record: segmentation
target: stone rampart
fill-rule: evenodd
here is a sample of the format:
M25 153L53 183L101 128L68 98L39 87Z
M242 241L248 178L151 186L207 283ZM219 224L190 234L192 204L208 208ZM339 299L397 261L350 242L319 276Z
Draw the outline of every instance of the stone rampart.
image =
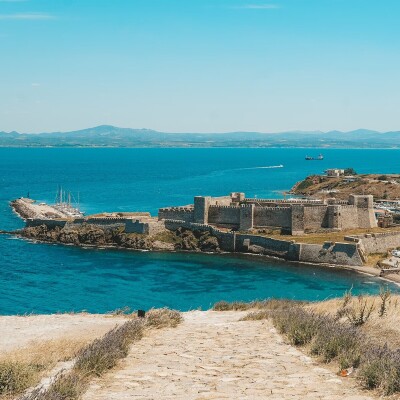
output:
M257 205L254 209L254 227L268 227L270 226L288 228L288 230L291 226L291 207L257 207Z
M360 253L358 243L341 243L309 244L296 243L292 241L281 240L255 235L240 234L235 232L225 232L205 224L197 224L174 220L165 221L166 229L175 230L182 227L192 230L207 231L211 232L218 240L222 250L232 252L255 253L269 255L278 257L292 261L298 261L316 263L323 263L341 265L351 265L362 266L363 262Z
M245 198L242 203L253 203L257 204L257 203L261 204L265 203L278 204L288 205L295 204L308 204L312 205L317 204L323 204L323 200L317 200L295 199L288 200L276 199L267 199L249 198Z
M156 233L160 232L165 229L165 226L163 221L157 221L145 222L138 220L127 220L125 224L125 232L128 233L132 233L152 235Z
M327 207L326 205L314 205L310 206L304 207L304 231L311 230L317 230L323 228L328 228L329 226Z
M359 214L360 210L358 207L351 205L341 205L339 209L340 217L340 223L339 227L342 229L357 229L359 226Z
M382 253L386 253L390 249L394 249L400 247L400 232L385 232L383 233L378 233L359 235L352 235L344 238L347 241L360 241L363 247L366 254Z
M194 209L190 207L171 207L167 208L163 208L159 209L158 216L159 219L172 219L181 220L191 222L195 221L194 220Z
M60 227L62 228L67 224L67 220L44 219L37 218L28 218L27 220L26 218L25 226L28 227L35 227L43 225L45 225L50 228Z
M240 223L240 208L236 206L228 206L210 205L208 212L208 223L217 225L221 226L232 227L239 227Z
M345 265L362 266L363 262L357 244L355 243L337 243L325 242L323 245L319 244L300 244L299 261L306 262Z

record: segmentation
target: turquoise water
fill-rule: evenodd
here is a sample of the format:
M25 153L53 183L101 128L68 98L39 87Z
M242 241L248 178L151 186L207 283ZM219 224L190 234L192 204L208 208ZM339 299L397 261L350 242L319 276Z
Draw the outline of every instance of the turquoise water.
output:
M0 314L89 310L93 312L103 312L126 306L133 309L166 306L186 310L200 307L207 308L214 302L220 300L247 300L275 297L315 300L339 296L353 284L354 292L378 293L381 282L377 279L349 272L265 260L196 254L173 254L81 249L68 246L39 244L0 235ZM326 158L322 161L305 161L303 157L311 151L303 149L49 149L0 149L0 229L13 229L23 226L22 222L11 212L8 203L11 199L28 194L39 201L53 202L59 184L80 195L82 208L88 213L107 211L146 210L155 214L159 206L191 204L194 195L223 195L233 191L243 191L250 197L279 197L297 181L309 174L322 172L326 168L338 168L353 167L360 173L374 172L387 173L400 171L399 150L322 150ZM283 164L284 168L264 168ZM392 290L397 290L397 286L391 285Z

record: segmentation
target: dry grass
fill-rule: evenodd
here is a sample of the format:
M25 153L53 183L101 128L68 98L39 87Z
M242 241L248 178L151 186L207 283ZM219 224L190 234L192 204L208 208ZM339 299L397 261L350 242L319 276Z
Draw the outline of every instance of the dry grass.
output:
M376 267L377 263L380 261L384 260L387 256L387 254L385 253L370 253L372 254L368 254L367 260L365 264L366 266L375 267Z
M37 385L42 377L60 361L66 361L74 358L80 349L88 342L84 340L61 339L39 342L34 342L26 347L17 349L7 353L3 353L0 357L0 399L10 398L8 396L20 393L29 387Z
M101 376L107 371L116 366L119 360L127 356L129 348L132 343L141 339L145 328L152 328L175 327L181 322L182 318L181 314L176 311L165 308L163 309L155 309L149 311L144 319L138 318L132 319L106 333L102 338L96 339L78 352L75 363L71 371L59 373L54 382L47 390L43 391L39 389L22 397L20 400L78 400L86 390L91 379L96 376Z
M220 302L215 305L213 309L228 310L252 310L241 321L270 319L280 333L284 334L288 339L290 343L296 346L305 346L306 350L318 357L320 361L327 363L334 361L340 370L352 367L356 368L356 377L362 386L367 389L378 389L379 393L386 395L398 395L400 391L400 296L391 294L389 290L382 287L379 296L353 296L350 290L345 293L344 297L317 303L298 303L285 300L276 300L253 303L234 303Z
M146 315L145 323L147 327L159 329L169 327L175 327L181 323L183 319L181 314L177 311L166 308L159 309L150 309Z
M283 299L268 299L264 300L258 300L250 302L244 302L236 301L232 302L222 301L215 303L212 309L214 311L237 311L258 310L267 311L276 310L280 310L284 308L290 307L297 304L306 304L306 302L295 301Z
M264 234L260 233L260 235L274 238L282 240L293 240L298 243L317 244L322 244L325 242L345 242L344 237L354 235L361 235L367 233L381 233L396 232L400 232L400 227L393 228L380 228L360 229L356 229L346 230L338 232L330 232L312 233L301 235L292 236L292 235L273 234L273 235Z
M338 199L347 200L350 194L362 195L364 193L373 195L376 198L384 198L385 194L389 199L396 199L400 198L400 185L388 183L376 179L381 175L371 174L366 175L358 175L361 179L360 181L350 182L344 182L345 177L333 178L325 178L321 183L309 185L298 191L307 195L313 195L318 198L325 198L331 196L327 193L322 193L319 191L334 189L338 190L338 192L331 194ZM388 180L399 180L399 175L387 174Z
M362 296L366 303L367 307L372 307L374 308L369 318L361 328L362 331L377 343L383 346L387 343L390 348L400 348L400 296L392 294L386 302L386 309L382 316L380 316L382 303L382 299L378 296ZM308 310L321 314L336 315L340 314L343 307L343 299L333 299L319 303L310 303L307 307ZM359 301L357 296L353 296L345 308L350 309L356 309ZM341 318L347 318L344 314Z

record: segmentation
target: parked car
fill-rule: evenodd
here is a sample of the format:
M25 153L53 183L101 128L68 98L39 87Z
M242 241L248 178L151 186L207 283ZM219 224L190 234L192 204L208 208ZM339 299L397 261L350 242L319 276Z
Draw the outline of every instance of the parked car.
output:
M400 259L400 250L392 250L391 254L393 255L391 256L399 257Z

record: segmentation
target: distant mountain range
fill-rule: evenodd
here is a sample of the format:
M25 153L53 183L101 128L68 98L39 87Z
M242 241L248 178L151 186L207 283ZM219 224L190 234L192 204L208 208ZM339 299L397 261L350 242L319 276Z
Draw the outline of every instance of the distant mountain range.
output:
M296 131L276 133L244 132L216 133L166 133L145 129L138 129L122 128L106 125L69 132L36 133L0 132L0 147L267 147L350 148L400 148L400 131L385 132L385 133L363 129L348 132L334 131L325 132L317 131L308 132L302 131Z

